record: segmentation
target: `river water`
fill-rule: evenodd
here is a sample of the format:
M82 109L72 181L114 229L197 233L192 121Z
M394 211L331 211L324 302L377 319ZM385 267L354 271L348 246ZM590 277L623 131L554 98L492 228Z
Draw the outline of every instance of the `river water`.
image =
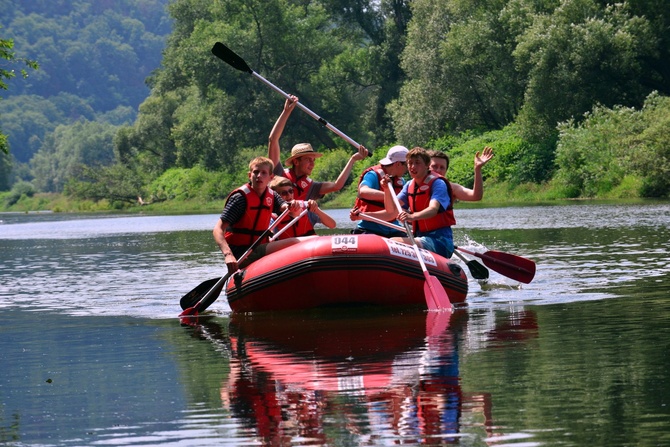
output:
M30 446L387 445L534 446L670 446L670 202L640 202L626 204L582 203L541 206L456 209L455 243L472 251L496 250L520 255L538 263L534 281L522 285L493 271L487 283L469 280L468 306L452 315L432 312L352 310L249 316L232 315L223 294L211 307L211 315L190 326L179 321L179 298L203 281L226 272L210 233L218 215L154 216L122 215L0 214L0 445ZM346 210L329 210L343 233L351 227Z

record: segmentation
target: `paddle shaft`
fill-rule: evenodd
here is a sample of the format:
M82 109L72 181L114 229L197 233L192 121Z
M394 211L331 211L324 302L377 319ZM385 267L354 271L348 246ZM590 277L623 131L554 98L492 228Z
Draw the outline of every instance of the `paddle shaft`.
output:
M297 221L307 214L308 210L309 209L304 209L299 215L294 218L285 226L272 236L270 239L271 242L275 240L288 229L294 225Z
M458 252L461 251L479 257L484 260L488 267L501 274L508 277L521 282L528 283L531 281L535 273L535 267L534 262L525 258L507 253L489 251L483 254L470 251L459 247L455 247L454 254L467 264L473 276L477 279L487 279L488 275L485 267L473 260L467 260ZM364 219L401 231L407 231L402 227L382 220L364 213L358 214ZM507 261L499 258L504 257Z
M427 305L430 310L439 310L443 309L451 311L452 305L444 288L436 277L431 276L426 266L420 249L415 240L408 222L404 220L405 231L412 244L423 273L426 280L424 284L424 293ZM389 186L389 190L398 211L399 213L402 209L396 194L393 188Z
M455 250L454 254L462 260L468 267L472 275L476 279L487 279L489 276L488 271L485 267L474 260L468 260ZM361 212L359 214L363 219L386 226L395 230L406 232L405 228Z
M536 269L536 265L532 260L511 254L497 251L488 251L482 254L470 251L462 248L457 249L477 257L481 258L488 267L508 277L524 283L530 283L534 277Z
M229 270L227 274L220 278L212 288L193 306L184 310L180 315L181 316L196 314L203 311L216 300L216 296L208 302L208 301L215 293L218 289L220 294L221 287L234 272ZM251 245L241 256L238 260L238 264L244 261L261 242L279 223L288 212L290 207L288 207L280 215Z
M216 56L236 69L247 72L262 82L287 99L292 99L289 95L280 88L250 68L243 59L227 47L222 42L216 42L211 51ZM357 149L361 145L334 126L298 101L297 107L324 126L346 141ZM368 153L371 157L371 152Z

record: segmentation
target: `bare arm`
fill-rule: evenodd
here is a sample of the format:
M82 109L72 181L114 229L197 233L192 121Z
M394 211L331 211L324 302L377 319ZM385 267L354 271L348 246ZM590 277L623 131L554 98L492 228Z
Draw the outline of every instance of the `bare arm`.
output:
M278 118L269 135L268 152L268 158L270 158L276 166L280 160L280 149L279 140L283 132L286 123L288 119L298 102L298 97L291 95L291 99L286 99L282 112Z
M376 189L364 184L360 184L358 188L358 196L363 199L371 201L384 202L384 193L382 190Z
M364 146L360 146L358 152L352 155L348 161L346 165L340 174L335 182L323 182L320 190L320 194L324 195L325 194L338 191L342 189L352 170L353 166L356 161L362 160L367 157L368 151Z
M430 200L428 207L420 211L412 213L408 211L403 211L398 215L398 219L402 222L407 221L409 222L426 219L430 218L438 214L440 208L440 204L438 200Z
M465 201L478 201L482 199L483 195L483 185L482 168L493 156L493 149L487 146L480 155L479 151L475 154L474 167L474 182L473 189L466 188L459 184L450 182L454 199Z
M219 247L222 253L229 272L233 272L239 269L237 260L224 237L225 231L228 227L229 223L219 219L218 220L213 230L213 236L215 241Z
M322 210L319 208L318 204L313 200L308 201L309 205L309 211L315 214L319 217L321 223L327 227L332 229L336 227L336 223L334 219Z

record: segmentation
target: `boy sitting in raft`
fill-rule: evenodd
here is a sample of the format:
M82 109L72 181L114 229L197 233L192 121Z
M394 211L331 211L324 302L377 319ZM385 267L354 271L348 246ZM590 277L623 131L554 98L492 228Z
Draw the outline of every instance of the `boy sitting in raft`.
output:
M336 223L334 219L320 209L315 199L302 202L307 204L308 213L300 218L299 220L279 236L277 240L287 239L293 237L309 236L316 235L314 228L315 223L321 223L331 229L336 227ZM270 186L274 191L280 195L282 199L288 202L294 201L294 185L289 179L281 176L275 176L271 181ZM293 217L287 215L276 227L275 232L279 231L292 221Z
M390 191L389 179L385 176L381 183L384 193L385 209L390 217L397 216L399 221L411 223L416 245L450 259L454 249L452 227L456 223L453 212L453 196L449 182L443 177L431 171L430 166L431 159L426 149L415 147L407 153L406 159L408 171L411 177L397 197L402 209L397 209ZM395 239L411 245L411 240L405 237Z
M222 213L213 230L213 236L223 255L229 271L235 271L266 255L299 242L299 238L291 238L267 243L267 237L239 266L238 259L256 240L269 227L273 211L278 215L288 208L294 217L301 212L301 204L297 201L287 202L277 193L269 187L274 166L273 162L265 157L257 157L250 161L248 174L249 182L232 191L229 195Z

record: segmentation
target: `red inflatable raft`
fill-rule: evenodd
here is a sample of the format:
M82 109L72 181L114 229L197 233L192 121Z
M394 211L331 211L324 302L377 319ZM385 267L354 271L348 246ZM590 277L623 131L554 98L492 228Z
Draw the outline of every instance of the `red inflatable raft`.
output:
M231 278L226 287L226 296L233 312L256 312L286 310L300 310L322 307L366 305L426 307L424 288L425 278L412 246L374 235L330 235L309 238L302 242L259 259ZM459 265L448 262L447 258L421 249L428 271L439 280L453 304L464 303L467 292L467 277Z

